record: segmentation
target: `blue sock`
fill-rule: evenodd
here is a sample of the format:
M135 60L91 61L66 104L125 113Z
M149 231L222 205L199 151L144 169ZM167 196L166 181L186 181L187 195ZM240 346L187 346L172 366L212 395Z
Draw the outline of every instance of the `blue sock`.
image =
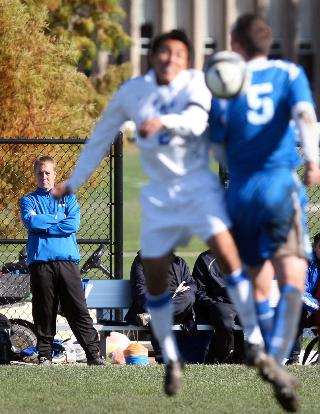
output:
M274 315L274 310L270 307L270 303L269 299L265 299L267 300L260 301L255 303L260 329L265 343L266 350L268 350L269 349L272 332L273 327Z
M245 336L248 342L260 345L263 345L263 339L258 322L255 306L252 284L242 269L238 269L238 270L227 276L227 291L236 309L244 331Z
M284 359L288 357L295 339L301 312L302 306L301 292L294 286L288 284L281 287L280 292L280 299L275 313L274 324L270 345L268 353L274 357L278 363L282 364Z

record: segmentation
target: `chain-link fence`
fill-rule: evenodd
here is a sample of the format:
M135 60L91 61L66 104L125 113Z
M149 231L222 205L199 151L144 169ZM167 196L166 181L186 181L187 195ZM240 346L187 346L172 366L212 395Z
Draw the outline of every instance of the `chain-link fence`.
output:
M313 241L313 237L318 233L320 232L320 188L319 186L308 189L309 202L308 209L308 224L311 241Z
M40 156L49 155L53 157L57 164L57 182L66 179L72 170L85 141L74 139L63 140L59 139L22 139L16 140L0 139L0 259L0 313L11 319L13 332L20 348L35 341L32 322L30 284L25 251L27 233L20 218L19 201L24 195L35 190L36 186L33 168L34 160ZM77 236L81 257L80 268L84 278L96 278L122 277L122 141L120 136L113 147L111 154L107 156L85 186L78 191L77 196L81 211L81 224ZM113 226L116 220L118 226Z

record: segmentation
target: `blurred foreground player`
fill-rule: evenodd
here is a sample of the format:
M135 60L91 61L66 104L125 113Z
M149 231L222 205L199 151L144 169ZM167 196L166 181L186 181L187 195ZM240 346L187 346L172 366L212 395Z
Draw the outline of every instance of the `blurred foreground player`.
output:
M296 390L298 383L281 365L290 350L295 337L301 310L301 297L303 290L308 258L311 250L306 231L306 192L295 171L300 164L300 158L297 152L295 134L290 121L294 119L301 141L305 163L305 185L319 184L319 143L316 127L316 118L310 88L303 69L292 63L280 60L266 60L272 41L272 30L260 16L245 15L238 18L231 31L231 48L247 60L251 81L244 94L228 101L214 100L211 115L211 137L214 143L225 146L227 164L230 174L230 185L227 196L227 202L241 258L248 268L255 295L250 292L247 281L240 277L229 278L229 294L236 307L247 336L247 364L257 366L262 377L273 385L276 397L285 410L294 411L298 409ZM280 288L280 300L275 312L270 308L269 299L274 272L278 277ZM259 324L264 338L264 344L258 331Z
M146 276L147 296L147 307L151 316L152 329L161 347L165 365L165 392L169 395L174 395L180 387L182 366L172 332L173 306L167 280L170 253L177 245L186 244L192 235L196 235L208 244L222 264L225 272L241 274L241 265L235 244L228 230L231 224L225 209L224 192L217 177L210 172L208 158L208 141L204 133L207 127L208 113L210 109L211 95L205 84L203 72L188 68L191 57L191 46L185 34L178 29L160 35L153 40L150 52L150 69L147 74L126 82L112 98L105 110L91 137L80 156L77 165L70 178L56 188L57 196L73 191L85 182L101 161L123 123L130 119L136 123L138 133L136 141L140 151L142 165L149 181L141 191L142 218L141 239L141 255Z

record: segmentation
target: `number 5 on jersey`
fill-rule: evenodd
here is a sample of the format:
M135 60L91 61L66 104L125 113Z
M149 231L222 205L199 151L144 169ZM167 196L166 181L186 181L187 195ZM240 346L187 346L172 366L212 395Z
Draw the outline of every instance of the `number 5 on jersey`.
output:
M247 121L253 125L262 125L267 123L273 118L274 114L274 104L271 97L269 96L273 91L273 84L269 82L265 83L255 84L249 86L247 93L247 102L249 109L247 112Z

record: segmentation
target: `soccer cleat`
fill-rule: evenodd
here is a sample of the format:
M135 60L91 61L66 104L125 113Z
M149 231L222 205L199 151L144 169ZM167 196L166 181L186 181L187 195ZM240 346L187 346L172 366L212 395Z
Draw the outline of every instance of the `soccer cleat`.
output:
M39 357L39 365L44 366L48 366L52 365L52 360L49 359L45 357Z
M87 365L90 366L107 366L109 365L104 359L100 358L94 358L96 359L89 360L87 361Z
M164 388L165 392L168 396L172 396L176 395L182 384L182 371L184 366L182 362L179 360L177 361L169 361L165 366L165 379Z
M295 358L290 358L286 361L285 365L288 366L299 365L299 358L293 357Z
M265 357L260 360L259 367L259 373L262 378L273 386L275 396L280 405L288 412L296 412L299 408L299 404L296 392L296 390L299 386L298 380L290 374L289 374L287 370L276 362L274 358L269 355L265 355Z
M259 345L257 344L253 344L246 341L244 343L244 361L247 366L259 367L261 359L263 359L266 355L263 348Z

